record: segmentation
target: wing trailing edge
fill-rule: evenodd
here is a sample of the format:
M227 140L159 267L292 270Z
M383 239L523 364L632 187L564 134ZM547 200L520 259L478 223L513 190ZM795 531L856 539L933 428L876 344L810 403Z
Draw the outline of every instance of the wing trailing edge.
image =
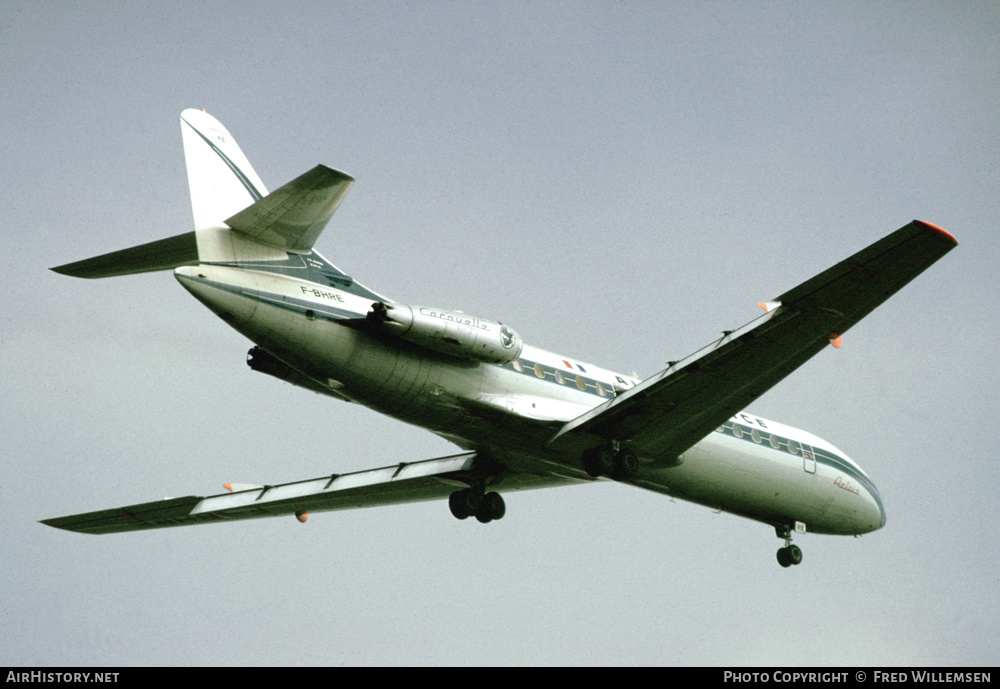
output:
M104 534L241 520L414 502L446 498L462 483L461 477L470 470L476 452L344 474L335 474L309 480L270 486L262 486L205 497L187 496L44 520L43 524L77 533Z
M612 439L627 439L639 454L657 463L672 464L684 452L830 344L837 344L841 335L956 246L953 235L929 223L914 221L774 299L765 314L658 373L610 401L565 424L548 445L573 455Z

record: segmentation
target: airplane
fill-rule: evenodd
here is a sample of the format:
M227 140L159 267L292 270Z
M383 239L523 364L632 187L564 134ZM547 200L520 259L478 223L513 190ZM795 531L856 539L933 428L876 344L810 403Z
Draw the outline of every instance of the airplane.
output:
M186 109L180 117L195 229L183 234L53 268L58 273L87 279L169 270L194 297L253 343L246 360L251 369L332 398L358 404L438 434L458 447L457 454L281 484L225 484L225 494L173 498L45 520L44 524L76 532L101 534L287 515L305 523L310 513L442 499L456 518L489 523L506 515L505 496L523 490L616 481L770 525L784 542L776 557L782 568L802 563L802 550L792 542L792 533L859 535L878 530L887 522L881 495L869 475L840 449L813 434L744 411L749 404L827 346L841 347L843 333L957 245L954 235L934 225L915 220L761 306L763 314L643 380L530 345L505 323L459 311L397 302L367 288L320 255L313 246L355 180L344 173L320 164L269 194L227 128L203 110Z

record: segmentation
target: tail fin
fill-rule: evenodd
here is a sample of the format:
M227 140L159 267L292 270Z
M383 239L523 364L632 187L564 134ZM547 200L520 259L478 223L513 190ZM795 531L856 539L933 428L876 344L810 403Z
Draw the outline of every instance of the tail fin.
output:
M183 142L195 225L196 230L221 226L226 219L261 199L269 193L228 130L215 118L201 110L186 109L180 115Z
M203 111L188 109L181 113L181 125L196 231L53 268L56 272L76 277L99 278L163 270L209 262L282 261L291 253L307 254L354 181L349 175L320 165L269 194L243 153L223 125Z

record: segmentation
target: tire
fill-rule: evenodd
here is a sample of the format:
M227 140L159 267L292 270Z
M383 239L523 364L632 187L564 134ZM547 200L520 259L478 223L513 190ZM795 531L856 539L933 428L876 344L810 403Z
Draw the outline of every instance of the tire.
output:
M595 454L595 462L602 475L612 475L615 470L616 464L614 452L609 448L604 447L598 450Z
M639 470L639 461L637 456L632 450L621 450L615 457L614 477L618 479L633 479L637 477Z
M484 511L490 516L491 520L498 520L503 518L506 511L505 502L500 494L493 492L485 494L480 511Z
M788 555L787 548L780 548L777 552L777 561L783 568L787 568L791 566L791 562Z
M454 517L460 520L464 520L470 516L470 514L466 509L466 505L465 496L462 494L466 491L460 490L452 493L449 497L449 508Z

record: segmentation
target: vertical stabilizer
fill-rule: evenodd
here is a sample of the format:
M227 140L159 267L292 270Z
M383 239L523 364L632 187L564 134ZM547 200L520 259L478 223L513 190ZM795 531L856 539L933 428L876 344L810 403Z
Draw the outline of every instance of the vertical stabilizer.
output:
M195 225L196 230L222 226L225 220L263 198L268 193L262 182L229 132L218 120L201 110L186 109L180 115L183 142Z

